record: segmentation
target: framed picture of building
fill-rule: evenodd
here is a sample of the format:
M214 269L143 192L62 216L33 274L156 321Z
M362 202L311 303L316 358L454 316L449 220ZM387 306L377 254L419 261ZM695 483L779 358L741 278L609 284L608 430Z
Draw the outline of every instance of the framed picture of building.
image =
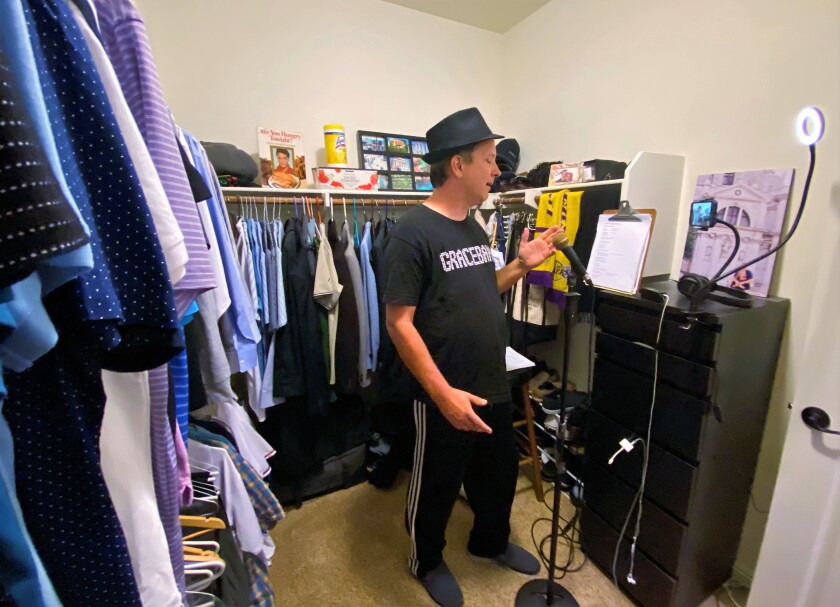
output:
M422 160L422 155L428 153L428 145L425 138L398 134L367 131L358 131L359 166L378 169L380 190L392 190L403 191L407 190L424 191L432 190L429 175L429 165Z
M733 269L767 252L778 244L784 224L786 211L794 174L794 169L778 169L700 175L696 183L694 200L715 199L718 204L717 217L737 227L741 240L740 247L729 267ZM714 276L730 256L735 243L733 232L721 223L707 230L689 229L681 266L681 275L689 272L708 277ZM770 289L775 259L775 254L748 266L734 275L721 279L717 284L745 291L757 296L766 297Z

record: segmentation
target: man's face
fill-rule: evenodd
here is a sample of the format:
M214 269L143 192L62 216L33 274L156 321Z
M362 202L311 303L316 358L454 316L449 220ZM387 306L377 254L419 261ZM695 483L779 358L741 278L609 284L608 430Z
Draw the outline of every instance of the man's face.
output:
M496 156L494 140L489 140L480 143L473 149L471 162L467 162L462 157L461 162L463 183L468 192L474 195L476 200L483 201L488 196L494 180L501 173L495 161Z
M288 166L289 162L289 157L286 153L278 152L276 158L277 156L277 162L279 167L283 167L284 168Z

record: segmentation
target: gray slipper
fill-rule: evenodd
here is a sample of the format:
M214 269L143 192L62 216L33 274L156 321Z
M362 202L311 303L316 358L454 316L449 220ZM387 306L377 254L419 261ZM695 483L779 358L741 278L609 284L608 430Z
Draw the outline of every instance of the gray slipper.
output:
M426 574L423 578L419 578L421 583L434 601L442 607L461 607L463 604L463 595L457 581L444 561L441 561L440 565Z
M471 557L476 560L486 562L494 562L499 565L524 575L536 575L541 569L539 560L523 548L509 542L505 552L491 558L479 557L470 553Z

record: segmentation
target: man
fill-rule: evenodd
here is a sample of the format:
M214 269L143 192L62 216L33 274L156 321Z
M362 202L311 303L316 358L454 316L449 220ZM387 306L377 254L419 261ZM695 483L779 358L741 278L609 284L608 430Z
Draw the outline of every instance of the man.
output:
M518 472L518 454L512 427L512 402L505 367L505 321L499 294L505 292L528 271L555 253L550 239L559 229L553 227L531 242L525 229L518 259L496 272L485 232L469 214L470 208L484 201L498 172L493 134L476 108L468 108L443 119L426 133L430 151L422 157L430 166L433 193L425 203L409 211L395 226L387 242L385 292L387 328L401 359L411 375L414 419L417 432L413 471L407 498L406 523L411 539L410 569L435 601L444 607L458 607L464 602L460 588L442 558L445 529L462 483L475 518L467 549L471 555L529 575L539 572L539 561L521 547L509 543L509 520Z
M294 174L294 169L289 165L290 157L288 150L280 148L276 150L276 159L277 165L274 169L274 174Z

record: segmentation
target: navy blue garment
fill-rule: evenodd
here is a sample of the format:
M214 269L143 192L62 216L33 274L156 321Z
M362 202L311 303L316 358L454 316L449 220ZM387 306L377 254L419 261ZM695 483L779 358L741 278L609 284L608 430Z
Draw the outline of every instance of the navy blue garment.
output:
M2 409L13 435L16 485L25 522L38 553L64 607L137 607L141 605L124 535L108 493L99 464L99 436L105 401L100 368L85 340L69 331L62 331L57 346L23 374L7 373L6 379L9 395Z
M89 213L82 209L83 203L77 198L86 223L96 225L101 243L93 271L83 276L77 284L81 298L72 298L82 305L83 320L110 319L121 308L118 335L108 332L101 345L110 350L101 357L104 368L116 371L136 371L154 368L165 363L184 346L178 331L179 325L162 252L142 190L94 63L69 8L61 0L23 0L24 8L49 116L70 191L86 189ZM110 281L114 293L92 300ZM104 267L110 269L110 277L93 275Z

